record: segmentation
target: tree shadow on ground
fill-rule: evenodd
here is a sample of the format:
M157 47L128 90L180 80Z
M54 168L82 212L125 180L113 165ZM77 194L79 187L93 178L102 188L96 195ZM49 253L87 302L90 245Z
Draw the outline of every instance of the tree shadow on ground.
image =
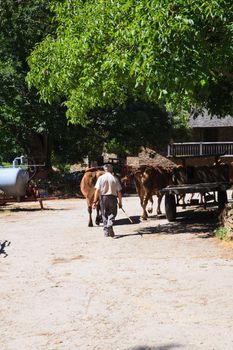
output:
M18 208L20 207L16 208L12 208L9 207L5 208L0 208L0 212L6 212L4 211L13 212L27 212L48 211L64 211L70 210L72 209L62 208L45 208L41 209L40 207L36 208Z
M183 347L184 346L179 344L173 343L169 344L167 344L159 346L137 346L132 348L128 348L128 350L168 350L175 349Z
M139 235L139 236L148 235L163 235L186 234L192 234L197 235L202 238L209 238L214 236L214 229L216 228L218 221L218 216L216 210L200 211L190 211L192 210L180 213L179 214L175 222L169 222L161 225L153 226L148 226L140 229L135 233L132 234L118 235L114 238L123 238L123 237Z

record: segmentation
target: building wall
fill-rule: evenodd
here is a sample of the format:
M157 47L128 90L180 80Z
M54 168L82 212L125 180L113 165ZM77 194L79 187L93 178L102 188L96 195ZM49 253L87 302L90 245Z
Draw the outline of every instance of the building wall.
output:
M219 131L219 141L231 141L232 143L233 139L233 128L231 127L227 127L229 128L219 128L218 133Z
M221 127L217 128L194 128L192 132L192 138L194 142L209 142L207 141L224 142L233 141L233 127ZM211 140L207 140L206 137L207 133L208 135L208 130L212 131L213 139ZM215 133L217 136L214 137Z

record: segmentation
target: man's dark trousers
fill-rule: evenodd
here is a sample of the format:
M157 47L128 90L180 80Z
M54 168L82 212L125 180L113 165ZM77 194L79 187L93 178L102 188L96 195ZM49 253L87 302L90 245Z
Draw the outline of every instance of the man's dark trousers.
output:
M100 204L101 212L103 220L103 227L105 235L107 235L110 233L110 229L112 228L115 218L117 214L117 197L113 195L102 195L100 199Z

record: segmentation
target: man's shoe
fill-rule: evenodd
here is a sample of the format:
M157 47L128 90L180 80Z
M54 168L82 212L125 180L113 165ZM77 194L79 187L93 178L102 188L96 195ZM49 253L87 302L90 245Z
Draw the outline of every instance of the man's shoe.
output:
M105 237L109 237L109 232L108 231L104 231L104 235Z
M109 236L114 237L115 235L114 231L112 227L109 227Z

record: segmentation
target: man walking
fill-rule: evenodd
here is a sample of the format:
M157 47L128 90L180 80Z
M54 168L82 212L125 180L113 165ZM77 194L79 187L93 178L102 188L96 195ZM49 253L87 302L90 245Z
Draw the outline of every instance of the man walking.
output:
M109 236L114 237L113 225L115 218L117 214L117 197L118 201L119 208L122 208L122 195L121 191L122 189L119 181L117 177L113 173L113 168L111 164L107 164L103 166L105 173L99 177L96 183L95 188L94 202L93 204L94 208L99 198L100 202L100 207L103 220L103 224L104 234L107 238Z

